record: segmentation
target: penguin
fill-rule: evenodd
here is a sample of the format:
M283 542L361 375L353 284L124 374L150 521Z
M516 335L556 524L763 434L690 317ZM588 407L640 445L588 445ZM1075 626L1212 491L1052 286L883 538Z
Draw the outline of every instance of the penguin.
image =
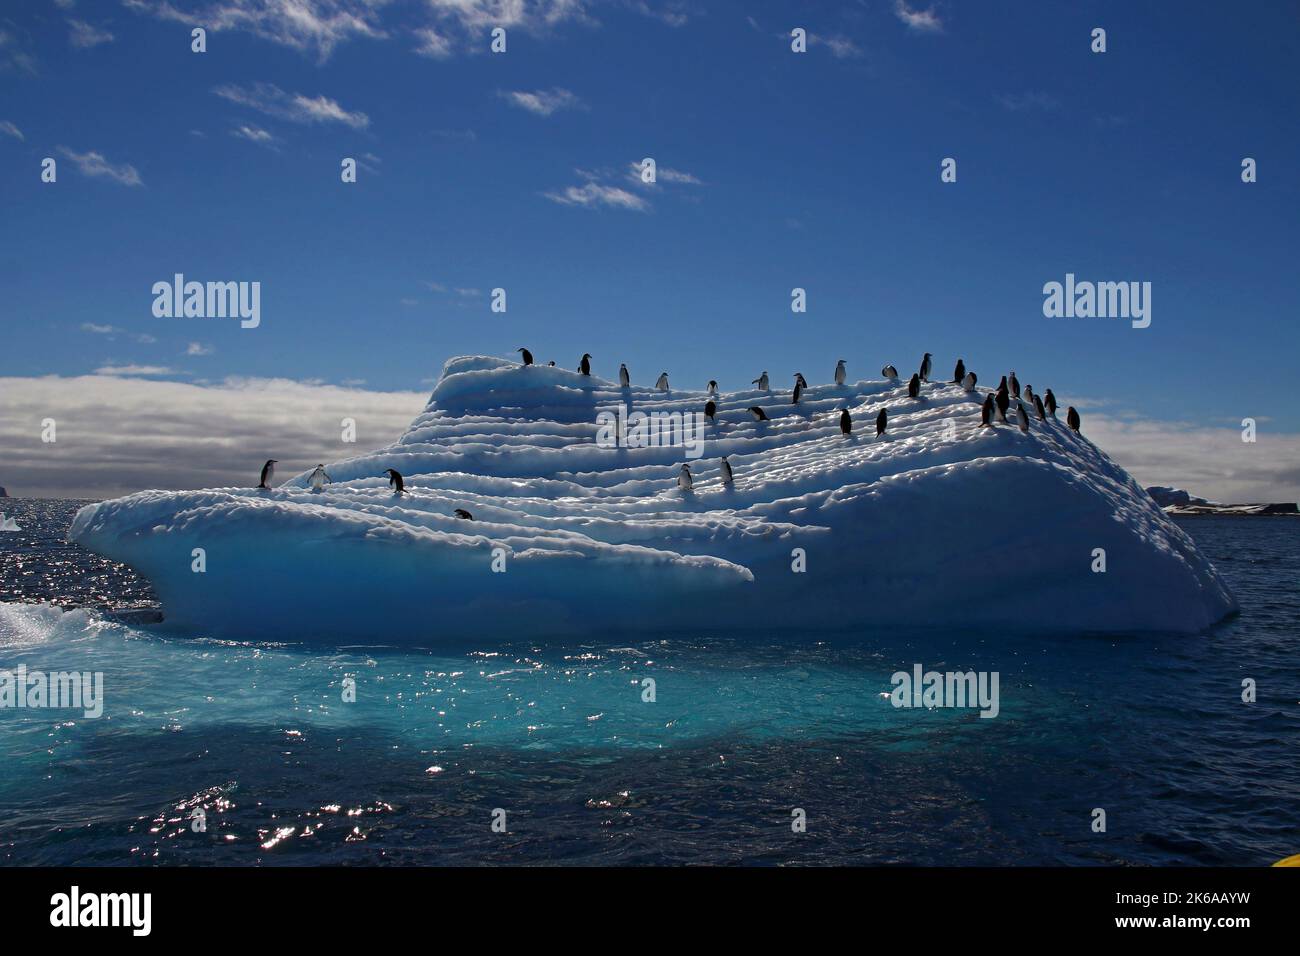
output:
M527 349L522 347L515 350L520 353L521 353L523 366L528 366L532 365L534 360L531 352Z
M732 468L725 455L720 461L720 468L722 481L724 485L730 485L734 483L734 478Z
M322 463L318 465L309 477L309 482L312 492L319 493L326 483L332 483L332 478L326 473Z
M914 373L909 382L908 387L908 397L915 399L919 397L921 377L919 373Z
M886 430L888 418L887 409L882 407L876 419L876 433L877 437L884 434Z
M846 436L851 434L852 428L852 419L848 409L842 409L839 420L839 425L841 433Z
M457 508L453 510L456 518L466 520L474 520L472 515L468 510L461 508Z
M708 400L704 408L704 413L706 417L710 422L714 421L716 410L716 404L712 400Z
M1032 386L1027 384L1023 389L1023 400L1029 403L1032 405L1035 397L1032 390Z
M665 370L659 377L655 386L657 390L664 392L669 391L668 374Z
M1009 407L1009 397L1007 391L1000 391L996 393L996 404L998 415L998 422L1007 423L1006 412Z
M580 361L579 367L578 369L582 375L590 376L590 354L584 353Z
M892 365L887 365L882 368L881 373L885 378L892 379L898 379L898 373L896 367Z
M620 365L619 376L620 386L626 388L630 386L630 376L625 363Z
M965 378L966 372L963 359L959 358L957 361L953 374L952 383L960 383Z
M967 372L962 381L962 386L966 392L973 392L978 381L976 373L972 372Z
M993 423L994 399L994 392L988 392L982 405L981 416L981 427L992 427Z
M840 386L844 385L846 378L846 373L845 360L839 359L834 374L834 380L835 384Z
M1078 412L1073 406L1069 406L1067 412L1067 423L1069 427L1077 433L1080 431L1081 420Z
M383 472L389 476L389 482L396 495L401 495L405 492L403 476L394 469L389 468Z
M707 393L711 395L718 395L718 385L716 380L709 380L707 387Z
M795 377L796 382L804 389L808 389L808 384L802 373L796 372Z
M755 416L756 421L765 421L769 420L768 417L762 408L757 406L748 407L748 411Z
M270 490L270 483L273 479L274 471L274 467L278 460L267 460L261 471L258 488Z
M996 391L1000 393L1004 393L1008 392L1007 377L1003 375L999 384L997 387Z
M796 381L793 392L792 404L798 404L805 386L800 383L801 382Z
M1039 421L1044 421L1046 418L1044 407L1042 400L1039 396L1035 395L1033 401L1036 415Z
M548 367L555 367L557 363L553 360L552 360L548 362Z
M921 380L925 381L929 381L929 377L931 369L931 353L926 352L923 357L919 372Z
M1018 401L1017 403L1018 427L1022 433L1028 433L1029 429L1029 419L1027 411L1023 403Z
M1010 389L1012 396L1018 399L1021 397L1021 388L1018 380L1013 370L1010 375L1009 381Z
M759 378L752 380L751 384L756 384L759 390L765 391L769 390L769 379L767 371L764 371Z
M690 491L693 486L693 479L688 464L682 464L680 472L677 481L679 489L686 491Z
M1045 393L1044 402L1046 408L1051 417L1055 418L1058 405L1052 390L1048 388Z

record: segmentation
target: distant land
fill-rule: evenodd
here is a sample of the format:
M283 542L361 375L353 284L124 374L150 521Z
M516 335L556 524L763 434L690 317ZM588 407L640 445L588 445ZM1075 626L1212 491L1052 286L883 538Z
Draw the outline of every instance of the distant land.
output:
M1271 516L1300 514L1296 503L1269 503L1223 504L1192 495L1182 489L1160 486L1153 486L1145 489L1167 514L1177 516L1223 515L1234 516Z

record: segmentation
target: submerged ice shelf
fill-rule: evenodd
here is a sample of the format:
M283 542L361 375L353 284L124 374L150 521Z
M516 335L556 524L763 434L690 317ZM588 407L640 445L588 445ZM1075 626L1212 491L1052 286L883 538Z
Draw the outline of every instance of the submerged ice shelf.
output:
M694 489L678 489L683 447L609 448L596 441L600 411L700 412L709 396L695 391L626 387L566 370L477 356L449 359L426 407L395 445L325 466L333 481L315 494L305 473L272 490L230 488L191 492L149 491L86 507L77 515L69 537L96 552L131 565L155 584L169 625L212 636L434 644L505 635L515 638L751 628L804 632L938 627L1067 631L1200 630L1235 609L1235 601L1213 567L1126 472L1061 420L979 428L983 390L930 382L911 400L904 380L811 386L794 406L789 392L748 390L717 395L717 418L704 429L703 457L692 463ZM389 467L404 474L407 493L397 497L382 474ZM889 408L889 431L876 438L874 421L881 406ZM840 434L838 409L850 409L854 434ZM729 455L735 484L723 485L719 460ZM204 549L206 572L191 571L194 548ZM1097 548L1105 550L1105 573L1094 572ZM771 421L756 421L747 408L763 407ZM795 549L802 549L804 571L795 571Z

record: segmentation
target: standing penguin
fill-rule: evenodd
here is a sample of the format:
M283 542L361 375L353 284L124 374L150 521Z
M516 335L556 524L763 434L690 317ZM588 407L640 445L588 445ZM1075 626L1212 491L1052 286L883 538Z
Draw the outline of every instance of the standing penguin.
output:
M619 376L620 386L625 388L630 386L630 376L625 363L620 365Z
M884 434L886 430L888 418L886 408L882 407L876 419L876 433L877 437Z
M665 370L658 378L655 385L656 389L663 392L669 391L668 374Z
M839 359L834 374L834 381L836 385L844 385L846 378L846 373L845 360Z
M708 400L704 408L704 413L706 417L710 422L714 421L716 410L716 404L712 400Z
M1018 380L1013 370L1010 375L1009 380L1010 389L1012 396L1018 399L1021 397L1021 388Z
M319 493L323 488L324 484L328 483L332 483L332 478L326 473L322 464L318 464L309 477L309 484L313 493Z
M965 378L966 372L963 359L959 358L957 361L953 374L952 383L960 383Z
M527 349L522 347L515 350L521 354L523 366L528 366L532 365L534 360L531 352Z
M584 353L581 358L578 370L579 370L581 374L589 376L590 374L590 354Z
M258 488L263 489L270 489L270 483L273 479L274 471L274 467L278 460L267 460L261 471Z
M1031 385L1026 384L1023 389L1023 400L1031 404L1032 405L1035 397Z
M994 401L994 393L989 392L986 397L982 405L981 418L981 427L992 427L993 423Z
M390 468L383 472L389 476L390 487L394 488L394 493L399 496L405 493L403 476L394 469Z
M963 379L962 382L963 389L967 392L971 392L973 391L978 380L975 372L971 371L966 374Z
M929 381L929 377L931 369L931 353L926 352L923 356L919 371L920 378L924 381Z
M755 416L756 421L769 421L768 417L762 408L757 406L748 407L748 411Z
M733 484L734 480L732 468L726 457L721 457L720 466L721 477L724 485L729 485Z
M1067 423L1069 427L1077 433L1080 429L1081 421L1079 414L1073 406L1069 406L1067 412Z
M1028 413L1023 403L1018 401L1017 403L1018 427L1022 433L1028 433L1029 429L1029 418Z
M808 384L802 373L796 371L795 376L795 381L805 389L808 389Z
M751 384L756 384L759 390L765 391L769 390L769 379L767 371L763 371L759 378L752 380Z
M803 392L805 386L798 381L796 381L793 392L792 404L798 404Z
M997 387L996 391L1000 393L1008 393L1007 376L1003 375L999 384Z
M1039 421L1044 421L1046 417L1043 402L1039 396L1035 395L1033 401L1036 414Z
M998 422L1007 423L1006 412L1009 407L1009 397L1007 391L998 391L996 394L996 405L998 413Z
M846 436L851 434L852 428L852 419L850 414L847 409L842 409L839 420L839 425L841 433Z
M1045 394L1044 403L1047 410L1051 417L1055 418L1058 405L1052 390L1048 387Z
M919 397L921 377L919 373L914 373L909 382L908 387L908 397L914 399Z
M707 387L707 394L714 395L718 394L718 385L716 380L709 380Z
M896 367L892 365L885 365L881 371L882 374L885 378L897 380L898 374Z
M685 491L690 491L693 486L693 478L688 464L682 464L680 472L677 481L678 488Z

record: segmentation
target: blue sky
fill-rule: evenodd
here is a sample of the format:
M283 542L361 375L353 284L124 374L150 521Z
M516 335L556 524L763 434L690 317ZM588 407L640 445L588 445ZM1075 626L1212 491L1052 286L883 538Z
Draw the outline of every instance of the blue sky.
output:
M1287 383L1297 354L1297 42L1296 5L1187 3L681 3L652 0L301 0L294 19L278 3L228 0L18 0L0 14L1 377L122 375L207 384L236 376L420 392L452 354L509 354L520 344L569 368L591 351L596 373L612 377L623 360L641 383L667 368L675 385L741 387L765 368L782 387L796 370L825 381L841 356L854 376L873 376L886 361L910 371L926 350L945 373L959 355L988 382L1008 370L1085 408L1209 430L1256 417L1264 434L1300 431L1300 410ZM154 318L150 287L179 271L191 279L260 281L263 321L253 330L227 319ZM1152 282L1152 322L1044 318L1042 286L1070 272L1085 280ZM661 182L648 188L630 178L629 164L649 155L658 163ZM209 25L207 53L190 52L190 26ZM487 53L492 25L507 27L507 53ZM343 156L362 162L357 184L339 182ZM508 313L488 310L491 288L507 289ZM813 37L807 54L790 51L792 27ZM42 157L58 160L58 183L40 182ZM808 313L790 312L792 287L807 289ZM958 182L940 183L942 158L957 159ZM1090 52L1090 30L1107 29L1107 53ZM1259 182L1241 183L1240 162L1256 158Z

